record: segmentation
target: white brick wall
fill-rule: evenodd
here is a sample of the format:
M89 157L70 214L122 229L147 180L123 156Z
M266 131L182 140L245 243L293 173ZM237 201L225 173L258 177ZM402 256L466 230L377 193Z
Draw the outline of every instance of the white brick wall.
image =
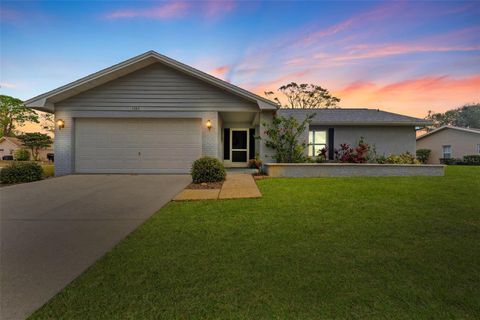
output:
M219 149L218 145L219 143L219 133L220 127L219 129L218 112L204 112L202 115L202 156L208 156L212 157L219 158L219 153L218 155ZM207 120L211 120L212 126L210 130L206 127Z
M74 123L73 119L69 114L69 112L61 111L56 111L55 114L55 121L62 119L65 123L65 127L60 130L56 125L55 132L54 146L55 154L55 175L60 176L69 174L73 173L73 169L74 131Z

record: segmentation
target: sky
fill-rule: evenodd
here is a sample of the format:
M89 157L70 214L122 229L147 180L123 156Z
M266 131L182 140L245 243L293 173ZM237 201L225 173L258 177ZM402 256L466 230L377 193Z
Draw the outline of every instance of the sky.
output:
M440 112L480 100L480 1L454 2L417 1L357 1L353 2L343 1L154 1L2 1L0 7L0 93L14 96L25 100L147 51L153 50L261 95L266 91L275 91L282 85L290 82L318 84L341 99L340 107L361 107L374 108L423 118L429 110Z

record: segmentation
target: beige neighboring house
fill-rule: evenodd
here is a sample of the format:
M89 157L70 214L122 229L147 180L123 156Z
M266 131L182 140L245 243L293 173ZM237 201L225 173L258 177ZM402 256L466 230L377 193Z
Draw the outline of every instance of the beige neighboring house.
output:
M2 156L10 155L14 156L14 153L17 149L24 148L21 141L17 138L13 137L3 137L1 138L0 139L0 160L4 157ZM47 158L47 154L50 153L54 153L53 148L48 148L46 149L41 149L39 152L39 160L45 161L49 160Z
M449 158L462 159L464 155L476 155L480 154L480 129L465 128L450 126L444 126L425 134L417 138L417 149L430 149L431 153L429 158L428 163L432 164L436 164L440 163L440 158Z

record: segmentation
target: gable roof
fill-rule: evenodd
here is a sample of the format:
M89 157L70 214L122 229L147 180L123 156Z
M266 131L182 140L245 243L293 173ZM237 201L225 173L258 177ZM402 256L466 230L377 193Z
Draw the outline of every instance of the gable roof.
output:
M464 132L480 134L480 129L472 128L465 128L461 127L451 126L446 125L433 130L429 132L418 137L417 138L416 140L419 140L423 138L431 135L443 130L447 129L451 129L460 131Z
M340 108L336 109L280 109L276 112L284 116L306 117L307 114L316 113L311 124L314 125L375 125L424 126L429 125L432 123L426 120L384 111L377 109L355 108L347 108L343 109Z
M151 64L159 62L172 68L210 84L221 89L241 97L249 101L256 102L261 110L276 110L278 106L274 102L222 80L187 65L153 51L149 51L142 54L102 70L65 85L25 101L27 107L49 112L53 112L55 103L61 101L115 79L141 69Z
M22 143L18 138L14 137L1 137L0 139L0 143L4 141L8 141L16 145L21 147L22 146L24 145Z

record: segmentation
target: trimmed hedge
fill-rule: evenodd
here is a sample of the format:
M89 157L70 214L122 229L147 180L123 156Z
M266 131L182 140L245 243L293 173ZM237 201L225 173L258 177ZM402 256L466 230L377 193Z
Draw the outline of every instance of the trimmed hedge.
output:
M431 153L431 150L429 149L420 149L416 150L416 157L422 164L426 164Z
M0 182L2 183L9 184L25 182L30 182L34 181L41 180L43 176L43 169L38 163L34 162L20 162L14 161L6 167L0 171Z
M198 159L193 163L191 171L192 179L194 183L215 182L221 181L225 180L226 171L222 163L218 159L210 157L203 157Z
M480 165L480 155L466 155L462 158L464 159L448 158L441 158L439 159L441 164L450 165Z

